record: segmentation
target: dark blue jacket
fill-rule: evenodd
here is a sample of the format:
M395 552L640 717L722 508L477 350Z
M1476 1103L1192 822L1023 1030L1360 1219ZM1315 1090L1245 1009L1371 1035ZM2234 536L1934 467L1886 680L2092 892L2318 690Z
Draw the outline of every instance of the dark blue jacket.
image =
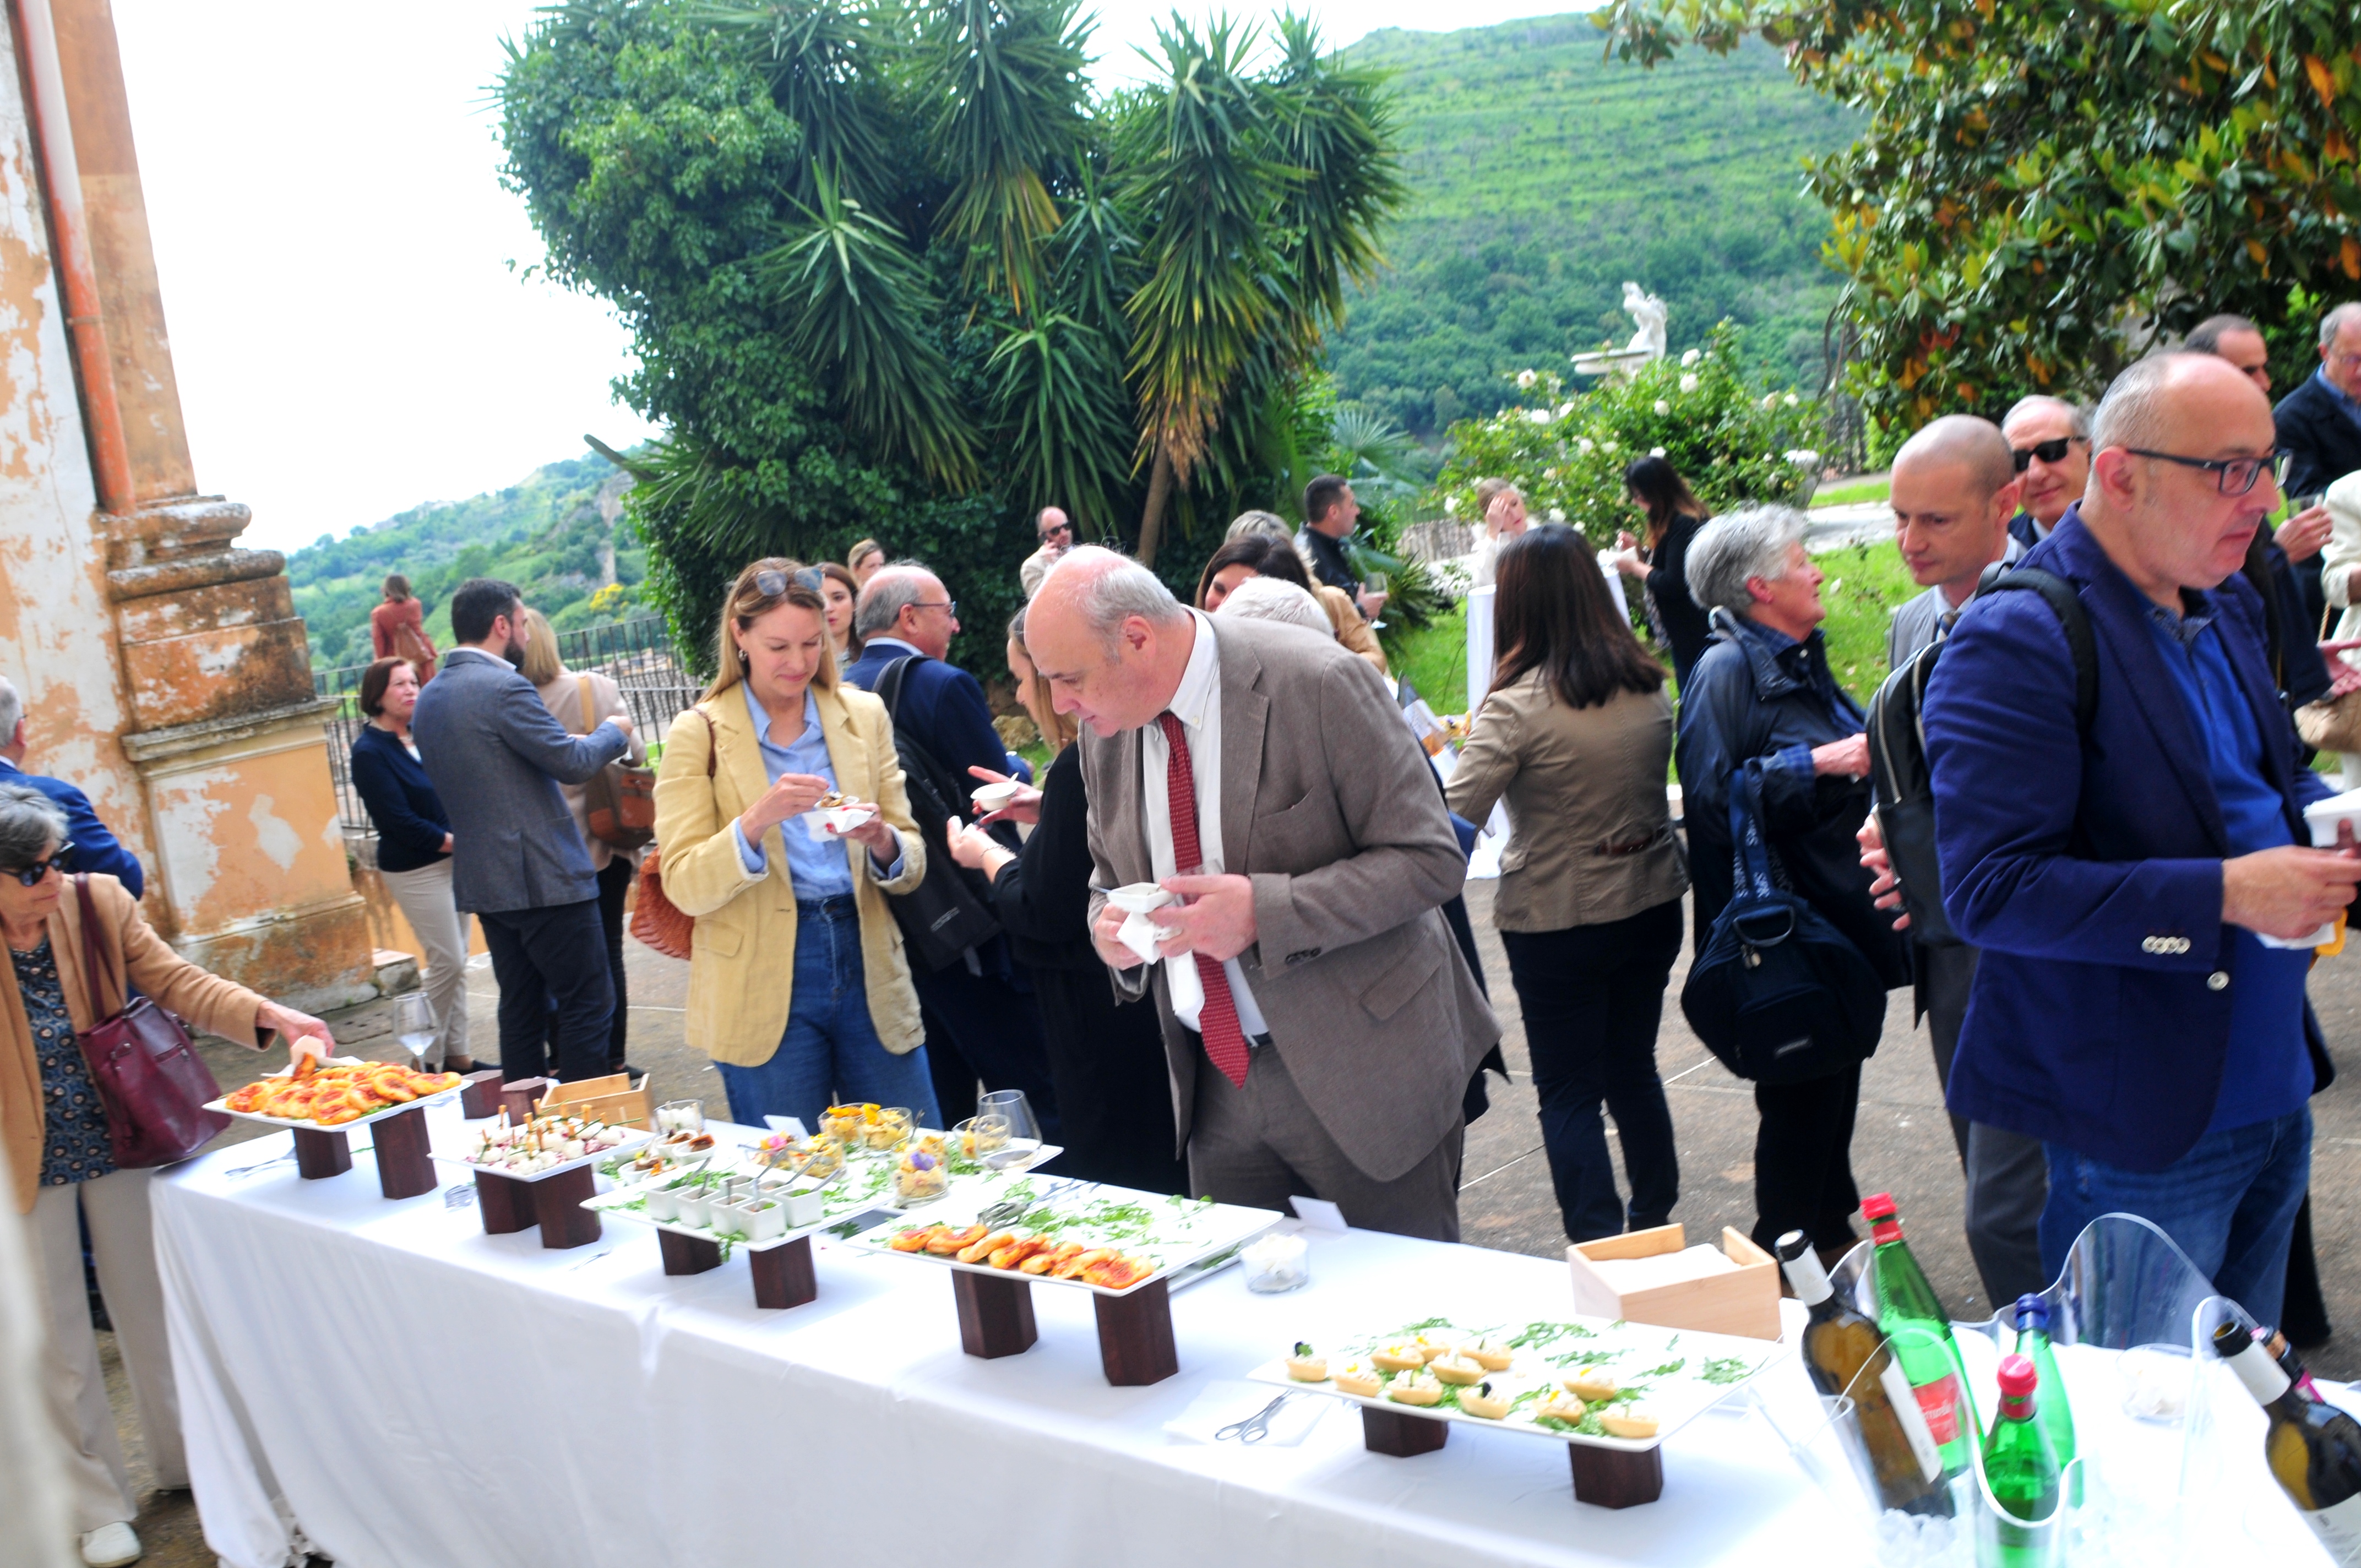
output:
M2334 391L2315 370L2273 409L2277 444L2293 457L2282 489L2288 496L2318 495L2344 475L2361 469L2361 430L2341 407Z
M2100 676L2091 732L2077 737L2074 670L2064 633L2049 606L2031 593L1982 596L1967 606L1929 682L1924 709L1947 912L1961 937L1982 950L1948 1088L1950 1112L2137 1171L2159 1171L2189 1152L2210 1122L2224 1068L2238 948L2221 918L2226 836L2202 743L2148 628L2149 605L2081 523L2077 508L2021 564L2072 581L2091 619ZM2265 663L2260 598L2235 574L2203 600L2266 738L2265 764L2297 843L2310 843L2300 809L2332 787L2298 763L2299 744Z
M442 842L450 830L445 810L425 768L396 737L372 723L365 725L354 740L349 776L379 834L378 864L380 871L399 872L420 869L446 858Z
M993 723L993 712L978 680L961 668L943 661L924 657L905 674L897 720L942 764L971 788L981 785L966 770L976 765L1031 781L1030 766L1010 756ZM873 638L858 659L843 668L842 677L859 688L872 691L888 665L913 655L916 650L889 639Z
M63 780L25 773L0 758L0 782L23 784L43 794L65 814L68 838L75 849L64 859L63 869L69 873L102 873L115 876L136 900L144 893L144 872L138 860L124 848L96 815L93 806L82 791Z

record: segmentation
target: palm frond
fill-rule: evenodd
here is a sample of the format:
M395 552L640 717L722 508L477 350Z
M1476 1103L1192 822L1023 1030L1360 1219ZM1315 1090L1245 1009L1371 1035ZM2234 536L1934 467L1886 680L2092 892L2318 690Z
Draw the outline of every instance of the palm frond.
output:
M1051 313L1033 326L1009 333L995 348L989 360L991 410L997 440L1011 455L1011 472L1027 509L1058 503L1074 515L1080 538L1114 531L1118 521L1111 487L1127 467L1132 440L1118 350L1097 330L1063 313Z
M1345 63L1322 49L1316 27L1306 18L1284 13L1277 22L1281 58L1271 78L1278 160L1296 174L1280 195L1276 221L1287 234L1291 324L1303 335L1302 350L1313 353L1323 334L1343 317L1346 285L1370 281L1384 262L1378 237L1382 225L1408 202L1409 190L1393 150L1399 140L1384 70Z
M753 4L703 0L687 7L688 18L736 41L765 71L774 101L802 129L810 167L827 172L838 190L880 212L902 180L880 128L890 121L885 86L903 50L892 0L774 0ZM817 192L799 173L791 193L808 204Z

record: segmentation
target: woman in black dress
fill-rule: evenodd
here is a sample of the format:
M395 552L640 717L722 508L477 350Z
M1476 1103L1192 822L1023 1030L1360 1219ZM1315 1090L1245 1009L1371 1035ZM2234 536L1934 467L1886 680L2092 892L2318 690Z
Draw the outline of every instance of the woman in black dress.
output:
M1711 634L1708 609L1697 605L1687 586L1685 560L1689 543L1707 521L1706 510L1671 464L1663 457L1646 456L1632 462L1624 473L1629 499L1647 515L1645 545L1628 532L1619 534L1618 571L1643 584L1649 619L1660 643L1671 651L1677 686L1686 691L1691 671Z
M994 913L1034 979L1067 1151L1047 1168L1050 1173L1154 1192L1184 1193L1187 1188L1185 1163L1176 1155L1170 1077L1157 1009L1146 1002L1117 1006L1110 979L1089 938L1088 903L1093 864L1087 839L1088 804L1071 719L1055 712L1022 644L1023 613L1011 625L1006 657L1022 701L1056 754L1038 790L1021 790L1013 805L979 821L1029 821L1035 825L1020 853L1013 853L979 828L950 823L949 844L955 861L989 876ZM977 767L970 771L983 783L1005 782L1005 775Z

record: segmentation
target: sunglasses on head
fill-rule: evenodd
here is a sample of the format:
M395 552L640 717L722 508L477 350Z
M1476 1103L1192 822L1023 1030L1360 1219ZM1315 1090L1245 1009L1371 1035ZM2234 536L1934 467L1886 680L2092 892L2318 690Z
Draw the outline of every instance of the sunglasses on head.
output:
M5 874L12 876L22 885L28 888L38 885L54 869L63 872L63 861L75 848L70 839L61 844L50 856L24 867L9 869Z
M2015 472L2022 474L2026 471L2031 461L2037 457L2046 465L2056 465L2064 459L2073 443L2087 440L2081 436L2068 436L2039 442L2029 447L2013 450L2013 460Z
M757 592L767 598L776 598L785 594L791 584L815 593L820 593L825 575L817 568L803 568L790 574L775 569L765 569L755 573L752 582Z

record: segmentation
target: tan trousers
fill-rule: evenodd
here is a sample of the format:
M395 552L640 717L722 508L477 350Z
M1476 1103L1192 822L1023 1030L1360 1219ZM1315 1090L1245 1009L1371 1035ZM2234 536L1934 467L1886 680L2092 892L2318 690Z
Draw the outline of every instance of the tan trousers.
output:
M454 899L452 862L448 858L409 872L380 872L379 876L395 898L424 951L423 986L436 1019L436 1040L430 1064L439 1068L449 1057L470 1058L466 966L467 959L469 916L457 912Z
M127 1373L148 1454L159 1488L186 1487L188 1475L151 1229L148 1188L150 1170L123 1170L88 1182L39 1189L30 1225L36 1285L46 1306L49 1342L46 1358L48 1403L63 1447L77 1531L136 1519L137 1510L104 1383L85 1290L77 1207L87 1221L99 1283Z

